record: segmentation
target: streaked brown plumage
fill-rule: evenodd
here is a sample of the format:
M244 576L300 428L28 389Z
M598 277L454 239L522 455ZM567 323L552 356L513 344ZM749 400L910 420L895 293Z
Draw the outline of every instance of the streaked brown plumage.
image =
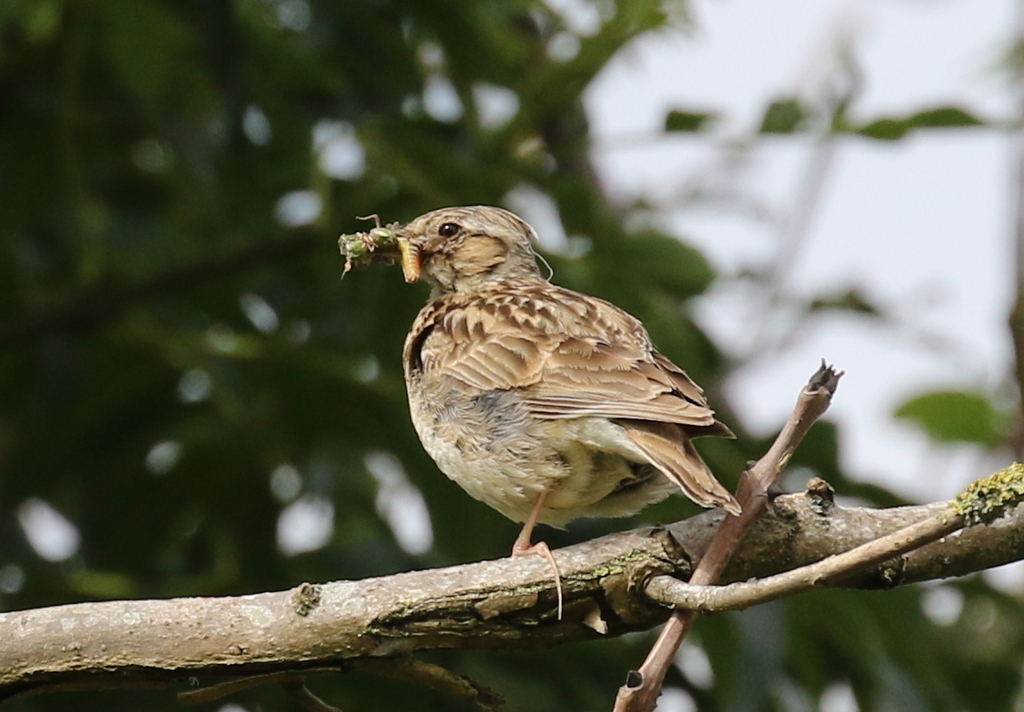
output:
M532 247L533 229L515 215L499 208L479 206L434 210L398 229L407 280L423 277L434 287L429 302L418 316L406 340L403 358L412 418L422 442L441 470L473 496L514 520L526 523L513 553L536 552L528 541L535 521L559 526L579 517L627 516L679 489L702 506L721 506L735 515L740 509L732 495L715 479L689 440L702 435L732 436L728 428L716 420L697 384L655 349L641 322L608 302L550 284L540 273Z

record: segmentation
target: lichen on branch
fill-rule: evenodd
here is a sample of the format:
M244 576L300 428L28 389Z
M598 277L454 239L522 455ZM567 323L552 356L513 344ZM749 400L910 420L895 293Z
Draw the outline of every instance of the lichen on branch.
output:
M952 508L959 516L963 517L967 526L993 521L1004 514L1010 507L1024 500L1024 464L1015 462L1002 470L988 477L975 481L963 490L952 502Z

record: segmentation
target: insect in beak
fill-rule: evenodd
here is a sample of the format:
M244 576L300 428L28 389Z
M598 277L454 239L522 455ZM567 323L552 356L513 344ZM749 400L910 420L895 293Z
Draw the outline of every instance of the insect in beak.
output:
M421 272L421 261L419 249L410 242L407 237L397 236L396 241L400 256L400 261L406 283L413 283L419 280Z

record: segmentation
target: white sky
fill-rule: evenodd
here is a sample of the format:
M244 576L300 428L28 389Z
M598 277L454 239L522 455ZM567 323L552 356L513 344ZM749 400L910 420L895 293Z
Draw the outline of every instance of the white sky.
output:
M785 289L804 296L856 286L899 316L898 327L853 317L818 319L740 373L728 384L728 395L751 428L764 433L781 425L798 391L823 356L847 372L830 415L841 423L843 456L851 472L923 501L951 496L965 483L1001 465L969 448L934 448L919 433L891 420L892 409L911 395L946 386L998 390L1006 381L1013 355L1005 325L1012 294L1012 160L1009 136L991 130L923 131L895 144L854 138L841 140L822 184L821 198L801 248L785 275ZM996 69L1013 31L1014 6L1006 0L901 1L775 0L692 1L695 28L692 32L669 31L643 37L623 51L590 87L586 100L595 139L594 161L613 196L626 202L640 196L668 206L683 186L713 186L729 146L755 130L770 100L795 94L814 97L833 73L837 46L851 46L863 75L863 87L851 111L860 120L955 104L990 118L1010 118L1013 104L1005 76ZM663 212L663 224L702 249L725 275L770 261L778 249L779 231L765 222L706 206L699 210L677 206ZM697 305L696 315L726 350L741 354L757 346L759 337L785 336L791 324L784 309L766 317L764 295L727 278ZM764 141L750 153L733 183L783 217L797 201L797 191L813 152L809 138L782 137ZM722 116L711 131L696 136L656 137L672 108L715 111Z

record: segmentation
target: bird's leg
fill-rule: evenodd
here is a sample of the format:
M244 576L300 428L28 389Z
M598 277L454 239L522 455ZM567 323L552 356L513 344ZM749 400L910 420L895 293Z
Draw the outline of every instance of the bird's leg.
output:
M524 525L513 546L511 554L512 558L524 556L535 555L544 557L554 571L558 606L557 615L558 620L562 619L563 605L563 598L560 571L553 555L548 545L544 542L539 542L531 545L532 532L535 526L548 491L545 487L538 497Z

